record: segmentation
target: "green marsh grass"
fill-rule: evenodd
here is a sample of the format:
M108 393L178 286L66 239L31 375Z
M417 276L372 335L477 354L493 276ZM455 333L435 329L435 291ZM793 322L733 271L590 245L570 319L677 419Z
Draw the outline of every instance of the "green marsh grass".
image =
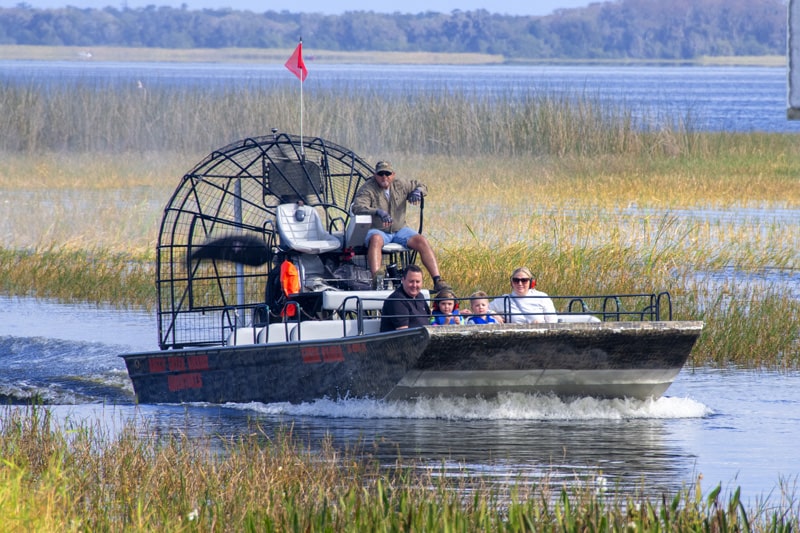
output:
M769 211L800 208L800 156L795 135L759 133L702 133L693 130L690 114L658 121L603 102L601 95L562 94L534 89L519 99L504 95L491 99L437 90L387 95L353 86L307 93L305 131L353 149L369 161L391 158L402 175L416 177L429 185L424 230L437 249L443 273L461 296L478 289L497 294L507 292L509 270L524 263L539 274L539 287L554 294L671 291L676 318L707 320L707 329L693 354L693 363L796 366L800 361L796 332L796 295L782 285L760 294L735 286L721 299L717 287L698 286L697 274L728 269L751 274L767 269L798 270L800 221L787 218L770 221ZM0 138L0 200L8 216L1 220L3 292L152 307L155 301L152 265L161 211L180 178L211 151L245 136L268 134L270 126L297 134L297 89L292 83L229 87L136 87L135 80L82 81L45 86L20 80L0 88L0 130L10 133ZM786 342L759 342L759 331L765 327L788 333Z
M501 484L484 481L480 476L442 476L432 467L384 466L352 450L338 451L325 440L317 451L308 449L288 430L269 437L256 425L245 435L228 438L207 437L191 441L184 436L165 437L152 434L142 422L128 421L113 435L98 425L57 424L48 410L36 406L25 408L7 408L0 420L0 513L5 531L543 531L753 531L788 532L798 530L800 511L793 487L781 485L772 503L750 502L740 488L726 495L719 486L704 494L698 485L654 496L616 494L613 489L599 489L595 478L555 481L544 478L536 485L513 479Z
M679 117L638 116L633 110L604 100L600 94L529 87L523 94L475 95L468 89L454 92L443 87L420 91L410 84L405 92L401 83L390 92L347 82L340 86L307 91L304 101L304 130L348 147L359 147L359 154L367 156L388 152L416 154L472 156L503 155L513 157L532 155L563 157L568 155L597 156L612 154L650 157L701 154L714 149L713 140L693 131L691 114ZM205 152L250 135L268 133L270 127L296 133L299 116L299 92L289 76L285 81L242 82L236 85L150 85L122 76L111 80L11 80L0 88L1 126L0 151L41 152L65 150L76 152L109 151L175 151L183 153Z
M722 287L717 293L707 296L702 306L706 309L698 316L707 323L699 342L707 361L722 367L732 365L745 368L783 368L796 369L800 360L800 301L796 298L788 298L781 292L771 289L729 286Z
M127 254L113 254L105 250L40 250L36 252L17 251L2 249L0 253L0 290L6 294L22 295L57 299L63 301L111 302L121 306L153 308L155 299L154 281L155 271L153 254L138 256Z

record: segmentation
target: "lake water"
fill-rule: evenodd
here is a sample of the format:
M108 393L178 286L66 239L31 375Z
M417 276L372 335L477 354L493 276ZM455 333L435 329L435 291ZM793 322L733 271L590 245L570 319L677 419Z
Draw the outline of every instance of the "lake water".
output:
M660 67L630 66L569 66L547 65L523 66L492 65L484 66L418 65L321 65L308 61L309 75L304 85L306 98L313 98L316 89L335 87L357 90L410 93L423 89L433 89L461 93L517 97L534 94L549 93L589 96L628 106L639 116L645 116L654 123L670 123L676 120L685 121L697 130L740 131L800 132L800 121L786 120L787 96L787 69L775 67ZM241 85L276 84L297 85L297 79L280 64L251 65L190 63L126 63L83 61L0 61L0 80L36 80L42 83L63 83L76 80L109 82L132 86L140 83L147 87L157 85L200 85L208 87L229 87L233 84Z
M656 401L579 399L568 403L555 398L512 395L490 401L476 399L387 402L363 400L334 401L322 400L301 405L269 404L166 406L136 406L120 353L156 348L155 318L149 313L83 305L72 305L22 298L0 298L0 395L20 402L36 394L48 401L61 420L98 422L113 433L126 420L136 420L158 434L186 434L191 437L243 434L255 420L269 433L291 424L296 435L315 447L328 434L341 449L359 447L390 468L399 457L448 476L479 475L488 481L553 482L560 484L589 479L631 493L637 490L674 491L693 484L701 474L704 491L720 484L729 492L741 485L744 498L778 497L785 486L796 486L800 463L796 444L800 439L800 372L784 373L684 368L665 396Z

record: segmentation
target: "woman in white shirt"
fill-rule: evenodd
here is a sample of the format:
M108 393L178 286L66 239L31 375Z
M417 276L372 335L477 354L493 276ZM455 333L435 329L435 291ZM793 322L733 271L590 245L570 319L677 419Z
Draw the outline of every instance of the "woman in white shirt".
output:
M553 302L546 293L534 289L536 280L530 270L525 267L519 267L512 272L511 279L512 292L492 301L489 306L491 310L504 317L506 323L555 323L559 321Z

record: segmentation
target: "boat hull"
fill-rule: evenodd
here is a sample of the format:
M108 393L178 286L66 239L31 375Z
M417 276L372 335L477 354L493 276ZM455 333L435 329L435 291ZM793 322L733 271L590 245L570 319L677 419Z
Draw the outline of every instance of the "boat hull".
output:
M414 369L405 375L388 396L393 399L444 396L476 396L491 397L504 392L552 394L565 397L588 396L611 398L658 398L667 390L688 358L703 326L703 322L676 321L672 322L620 322L481 326L468 329L452 326L428 328L431 339Z
M286 402L299 403L322 398L361 397L384 398L414 365L429 341L426 329L414 329L398 332L316 341L184 349L123 355L138 403L227 402Z
M612 398L658 398L666 391L686 361L703 327L702 322L608 322L592 323L431 327L334 339L175 350L123 355L139 403L212 402L286 402L297 403L324 398L362 397L396 399L473 396L492 397L502 393L553 394L564 397L585 396Z

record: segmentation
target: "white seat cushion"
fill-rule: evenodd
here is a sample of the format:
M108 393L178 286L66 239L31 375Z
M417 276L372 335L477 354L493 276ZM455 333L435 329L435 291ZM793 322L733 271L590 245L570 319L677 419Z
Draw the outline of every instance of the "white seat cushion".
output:
M602 321L598 318L589 314L579 313L573 314L558 314L558 322L565 323L581 323L596 322L600 322Z
M282 244L285 248L308 254L318 254L337 250L341 248L340 240L326 231L316 210L309 206L294 204L281 204L277 209L277 226ZM301 212L301 216L296 215Z
M349 311L356 310L358 300L361 299L363 310L379 310L383 307L384 300L394 291L390 290L379 290L347 291L335 290L333 291L325 291L322 296L322 307L326 310L339 310L346 301L345 308L340 310ZM430 291L422 288L421 293L426 300L430 299Z
M409 251L407 248L397 243L391 243L385 244L382 248L383 253L397 253Z

